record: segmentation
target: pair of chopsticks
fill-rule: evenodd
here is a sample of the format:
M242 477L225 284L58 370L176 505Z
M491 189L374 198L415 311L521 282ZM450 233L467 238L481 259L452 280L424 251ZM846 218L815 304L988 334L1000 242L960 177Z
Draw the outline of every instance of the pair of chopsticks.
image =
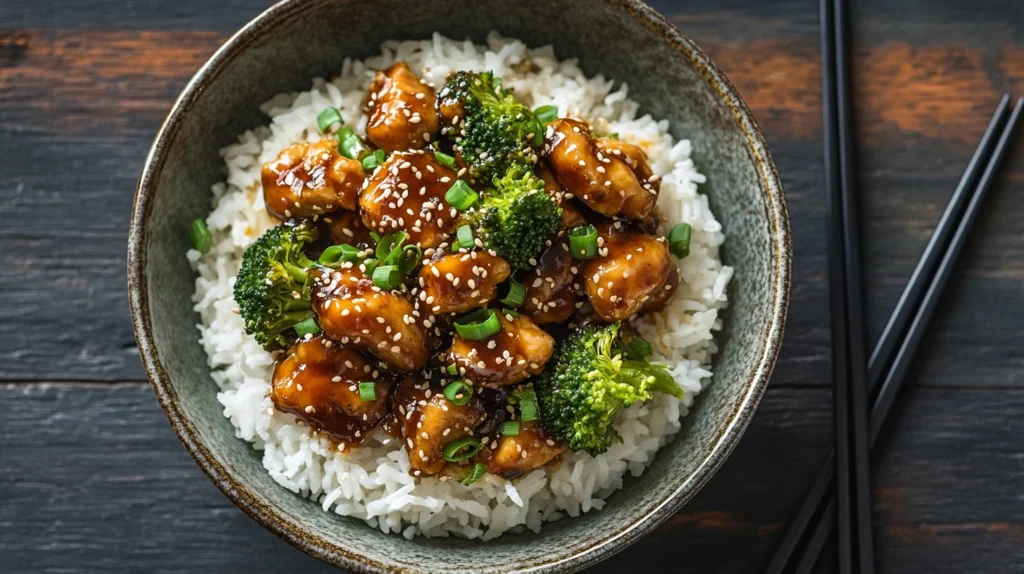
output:
M1003 96L988 126L868 361L864 361L864 337L850 101L846 16L844 0L821 0L821 12L825 155L828 193L829 277L833 349L833 375L835 379L836 444L767 569L768 574L811 573L835 524L839 524L839 572L874 572L868 450L876 442L959 255L998 170L1024 110L1024 98L1019 98L1010 113L1008 94ZM874 394L868 415L868 393Z

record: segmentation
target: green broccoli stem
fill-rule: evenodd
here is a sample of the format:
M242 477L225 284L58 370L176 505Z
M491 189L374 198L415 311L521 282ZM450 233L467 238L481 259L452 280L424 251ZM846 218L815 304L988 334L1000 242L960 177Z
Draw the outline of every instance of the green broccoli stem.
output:
M305 283L307 276L307 267L301 267L290 262L281 262L290 277L297 282L301 283Z
M623 360L616 378L623 382L627 382L637 388L647 380L650 390L672 395L682 399L683 393L682 389L663 365L649 363L645 361Z
M289 300L285 306L285 311L298 311L307 310L311 308L311 301L307 298L303 298L301 297L296 299L294 298Z

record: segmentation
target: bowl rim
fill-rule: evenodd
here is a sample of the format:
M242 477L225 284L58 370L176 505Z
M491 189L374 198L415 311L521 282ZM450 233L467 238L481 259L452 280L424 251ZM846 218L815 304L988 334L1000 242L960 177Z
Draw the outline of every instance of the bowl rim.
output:
M345 549L294 524L275 508L264 504L218 462L202 442L195 427L180 410L177 395L156 351L149 310L148 283L144 273L147 259L147 223L153 207L157 177L163 168L170 142L176 137L184 118L209 84L267 29L318 4L318 0L281 0L247 23L219 47L188 82L161 125L145 161L136 189L128 242L128 289L134 330L142 362L159 403L180 441L212 482L237 506L268 530L295 547L327 563L358 572L379 573L395 571L395 566ZM748 150L755 162L770 221L774 275L771 321L763 337L759 360L749 374L745 392L730 419L705 460L654 507L621 529L610 531L581 551L543 557L534 563L521 565L517 572L577 571L622 550L669 518L702 488L733 450L746 429L767 386L781 345L789 301L792 252L788 213L780 179L765 140L750 111L728 79L696 44L665 18L640 0L603 0L659 35L696 68L725 102L746 137Z

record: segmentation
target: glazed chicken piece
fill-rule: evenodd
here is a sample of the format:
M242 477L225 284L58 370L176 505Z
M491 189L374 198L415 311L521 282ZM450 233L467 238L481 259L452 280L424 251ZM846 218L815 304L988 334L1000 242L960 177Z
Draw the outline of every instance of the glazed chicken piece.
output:
M585 261L582 269L585 281L585 289L595 311L602 319L609 322L627 319L643 309L648 304L663 304L671 294L678 282L678 271L674 285L671 279L675 269L664 237L657 237L630 230L621 222L609 222L598 226L599 246L598 256Z
M479 307L483 307L498 296L498 286L509 276L511 269L508 263L502 258L484 251L473 251L468 253L440 255L427 262L419 271L419 299L430 312L437 315L464 312Z
M337 271L325 270L315 279L311 300L320 326L327 335L343 344L365 349L399 370L412 371L425 367L429 354L423 322L408 295L398 290L382 290L374 286L371 279L360 268L346 262Z
M366 128L368 140L388 152L423 148L436 136L439 129L438 117L435 108L436 94L433 88L422 82L409 68L405 62L399 62L377 73L369 91L365 108L370 117Z
M444 196L457 179L455 172L439 163L433 154L419 151L393 153L387 160L367 181L363 192L359 199L360 214L366 227L381 233L392 233L404 229L409 235L409 242L418 245L421 249L434 248L445 242L456 227L457 211L445 202Z
M525 299L519 310L539 324L565 322L576 310L577 292L582 290L582 286L576 278L582 262L575 259L570 252L568 241L564 238L556 241L541 255L535 268L524 273L522 282L526 289Z
M294 145L282 150L276 159L265 164L262 169L262 185L267 211L273 216L283 221L296 217L311 217L340 209L355 210L357 199L366 175L360 162L342 156L337 149L337 142L330 138L313 144L305 143Z
M410 463L410 474L416 477L434 475L442 471L447 463L443 456L443 449L453 442L472 434L473 430L484 417L484 410L474 395L466 405L460 406L448 400L442 393L430 389L428 382L418 383L411 378L406 378L399 385L394 402L401 428L403 443L408 452Z
M597 212L609 217L618 215L633 219L641 219L651 211L657 199L657 183L641 178L637 174L649 171L644 158L643 167L634 172L623 157L622 149L617 147L619 154L605 154L598 147L587 124L573 119L561 118L549 124L545 136L545 147L548 163L559 181L575 197Z
M375 245L370 232L365 226L357 213L353 211L339 211L325 215L321 220L326 228L331 245L349 244L354 245Z
M360 353L336 344L326 337L319 336L303 340L294 345L285 358L276 364L273 375L272 401L278 410L296 415L314 429L330 436L342 451L359 445L388 413L388 401L393 385L386 374L382 377ZM366 401L361 399L358 385L362 382L375 382L375 400Z
M583 214L574 204L572 200L573 196L559 183L554 173L544 162L538 164L537 173L544 183L546 193L554 199L562 209L562 228L567 229L586 224Z
M623 160L641 183L650 183L651 188L656 192L660 190L659 178L654 178L654 174L650 167L646 152L639 146L625 141L609 138L596 138L595 143L598 150L606 157L617 157Z
M517 383L529 377L540 373L552 355L555 340L525 315L512 316L496 311L501 323L501 332L488 338L471 342L455 334L447 357L457 365L460 374L478 383L495 387Z
M554 439L538 421L520 422L519 434L515 436L502 436L483 449L477 456L476 461L485 464L488 472L510 479L520 476L531 470L544 466L566 451L566 447Z

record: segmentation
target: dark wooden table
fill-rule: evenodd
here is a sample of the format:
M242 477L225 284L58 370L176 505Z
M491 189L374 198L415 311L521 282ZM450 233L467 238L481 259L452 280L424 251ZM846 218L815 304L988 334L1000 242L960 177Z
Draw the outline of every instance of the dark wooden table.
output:
M136 177L160 121L189 77L229 34L266 7L267 0L1 0L0 5L0 416L0 572L79 571L330 571L328 567L286 545L242 514L207 480L175 438L154 399L137 356L126 299L125 242ZM757 572L765 565L832 440L825 274L817 7L815 0L664 0L651 2L708 51L749 102L765 132L785 185L792 221L795 257L791 309L783 352L774 379L746 436L711 483L675 517L629 549L593 570ZM1024 572L1024 201L1024 145L1018 143L965 252L886 437L874 458L874 502L879 561L885 572ZM867 257L868 321L872 337L877 336L1003 90L1024 91L1024 11L1019 0L859 0L854 15L856 109Z

